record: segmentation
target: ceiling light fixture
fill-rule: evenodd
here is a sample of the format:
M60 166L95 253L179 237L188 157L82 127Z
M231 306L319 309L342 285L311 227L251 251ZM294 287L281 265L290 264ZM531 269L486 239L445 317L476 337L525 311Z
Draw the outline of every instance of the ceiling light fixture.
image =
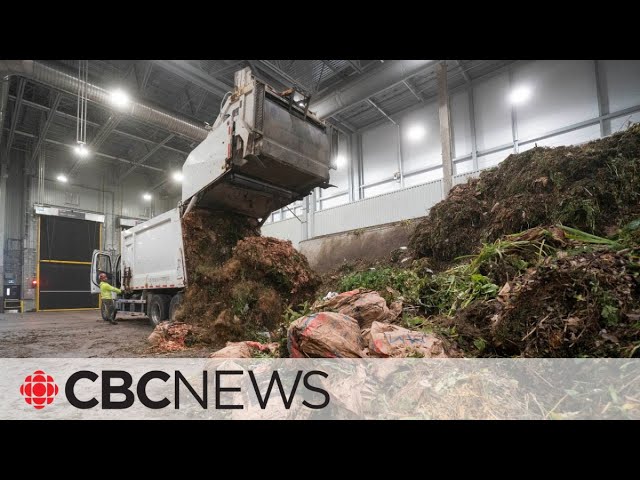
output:
M126 92L120 89L117 89L111 92L111 97L110 99L112 104L118 108L123 108L128 105L129 101L129 97Z
M89 152L89 150L84 143L77 143L79 144L74 147L74 151L79 157L84 158L88 156Z

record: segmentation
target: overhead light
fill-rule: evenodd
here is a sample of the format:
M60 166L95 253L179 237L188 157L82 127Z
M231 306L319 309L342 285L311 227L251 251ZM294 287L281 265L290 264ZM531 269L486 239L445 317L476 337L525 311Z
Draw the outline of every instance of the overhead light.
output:
M129 97L122 89L117 89L113 91L112 90L110 99L112 104L118 108L122 108L126 106L129 102Z
M181 171L175 171L172 175L173 179L178 182L182 182L184 177Z
M74 152L75 150L76 155L83 158L88 156L89 154L89 150L84 143L80 143L74 147Z
M143 199L146 201L150 201L152 199L152 195L149 193L144 193L143 195Z
M305 106L304 102L300 101L299 103L298 101L298 105L303 108L305 107Z
M425 136L426 132L424 127L420 125L415 125L410 127L407 131L407 138L410 140L415 142L420 140Z
M346 157L343 155L338 155L336 158L336 164L337 168L341 168L346 165Z
M63 174L59 174L56 178L59 182L66 183L68 182L68 177Z
M509 96L509 99L512 104L521 104L527 101L531 96L531 89L525 86L521 86L516 88L512 90Z

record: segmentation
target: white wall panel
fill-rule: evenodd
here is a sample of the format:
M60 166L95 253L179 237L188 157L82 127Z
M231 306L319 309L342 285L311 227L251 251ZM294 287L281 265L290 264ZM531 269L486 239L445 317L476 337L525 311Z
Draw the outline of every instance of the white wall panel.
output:
M332 188L321 190L320 196L330 196L335 194L337 191L348 190L348 175L350 154L349 156L347 139L344 135L340 135L338 143L338 156L342 161L337 166L337 170L330 170L330 183L338 188Z
M599 124L595 124L587 127L563 134L558 135L533 142L520 145L520 153L534 147L536 143L540 147L553 147L569 145L574 145L583 143L600 138L600 131Z
M604 85L604 89L608 98L610 113L640 104L640 60L605 60L600 62L602 66Z
M391 180L382 184L364 188L364 197L367 198L386 193L396 190L400 188L400 184L399 180Z
M453 153L454 157L460 157L471 153L472 148L471 129L469 115L469 95L467 91L463 91L455 94L450 97L450 111L454 149Z
M441 179L443 176L443 172L442 168L438 168L427 172L405 176L404 180L405 184L405 187L413 186L432 181Z
M423 216L428 213L428 209L442 199L442 187L441 180L392 192L374 197L351 203L338 207L317 212L315 216L315 235L317 236L403 220Z
M507 149L505 150L486 155L478 156L478 168L483 169L490 168L497 165L510 155L514 151L511 149Z
M332 208L349 202L349 196L347 192L345 194L332 198L324 200L321 200L320 204L321 204L319 209L323 209Z
M364 173L364 184L370 184L392 176L398 169L397 128L391 124L385 124L362 133Z
M472 159L464 161L455 163L454 166L455 170L454 170L456 174L463 174L469 172L473 170L473 162Z
M484 150L504 144L512 142L511 106L508 100L509 86L508 74L505 72L480 83L474 87L474 98L475 120L477 140L477 146L478 150Z
M432 166L442 164L441 155L439 123L437 104L431 103L420 109L409 112L400 119L401 132L402 138L402 153L403 171L408 172L426 168ZM424 129L424 136L420 139L414 139L410 138L410 130L415 127L419 127Z
M518 138L523 140L535 138L553 130L597 117L598 109L594 66L592 60L550 60L529 62L516 68L513 73L513 88L528 88L531 92L530 99L516 106Z
M619 117L606 121L610 129L611 133L616 133L616 132L625 130L629 126L629 122L633 123L640 122L640 112L632 114Z
M295 218L285 220L263 225L261 232L263 236L268 236L291 241L293 245L297 248L298 244L302 239L302 228L303 226L299 220Z

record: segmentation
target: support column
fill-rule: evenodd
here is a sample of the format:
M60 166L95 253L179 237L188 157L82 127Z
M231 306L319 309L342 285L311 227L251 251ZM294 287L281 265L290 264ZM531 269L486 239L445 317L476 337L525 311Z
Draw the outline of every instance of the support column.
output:
M439 114L440 132L442 153L443 173L443 196L445 199L453 185L453 167L451 153L451 132L447 82L447 68L445 62L440 62L437 67L438 94L439 106Z
M603 74L601 61L597 60L593 60L595 76L597 97L598 105L598 111L599 117L609 114L609 100L607 92L606 80ZM599 121L600 131L600 135L602 138L611 134L611 126L610 121L604 120L601 117Z
M309 202L308 214L307 223L307 238L310 239L315 236L315 216L317 201L319 197L319 188L315 188L307 198Z
M517 114L515 105L512 102L511 107L512 133L513 149L513 153L519 153L519 145L517 123ZM512 69L509 69L508 80L509 78L509 91L513 91L513 83L512 79L513 73Z
M4 288L5 259L4 257L6 241L5 237L5 233L7 196L6 192L7 188L8 164L4 157L0 163L0 312L4 312L4 301L2 301L5 293ZM6 156L8 157L8 152Z
M346 136L347 148L347 158L348 180L348 201L353 203L354 199L354 162L355 158L354 151L354 134L349 134L351 135Z
M351 192L350 201L356 201L363 198L361 186L363 185L362 160L362 135L359 133L355 133L350 136L351 141L350 156L351 182Z
M314 202L309 200L315 195L313 191L303 199L303 209L302 222L300 223L302 240L307 240L309 237L310 231L309 233L310 227L309 229L311 215L310 208L310 204Z
M473 92L473 86L469 84L468 91L469 116L470 122L471 146L472 164L472 168L474 171L478 170L477 145L475 117L474 97Z
M398 166L400 178L399 177L400 183L400 188L404 188L404 167L403 160L402 145L402 141L401 128L399 123L396 124L397 130L398 154Z

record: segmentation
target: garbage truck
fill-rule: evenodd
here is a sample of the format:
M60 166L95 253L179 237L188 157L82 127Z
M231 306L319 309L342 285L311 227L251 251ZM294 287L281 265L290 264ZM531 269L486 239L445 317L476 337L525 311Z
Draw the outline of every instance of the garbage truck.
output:
M120 252L94 250L91 271L91 293L99 293L99 274L105 273L111 282L126 292L125 298L114 299L117 311L146 315L154 325L174 317L189 281L186 266L183 218L195 207L227 212L252 218L261 226L272 212L306 196L316 187L329 187L329 170L335 167L337 136L332 128L309 111L309 97L291 88L281 93L256 77L249 67L234 73L234 90L226 95L220 112L206 137L189 155L182 168L183 179L181 200L175 208L121 232Z

